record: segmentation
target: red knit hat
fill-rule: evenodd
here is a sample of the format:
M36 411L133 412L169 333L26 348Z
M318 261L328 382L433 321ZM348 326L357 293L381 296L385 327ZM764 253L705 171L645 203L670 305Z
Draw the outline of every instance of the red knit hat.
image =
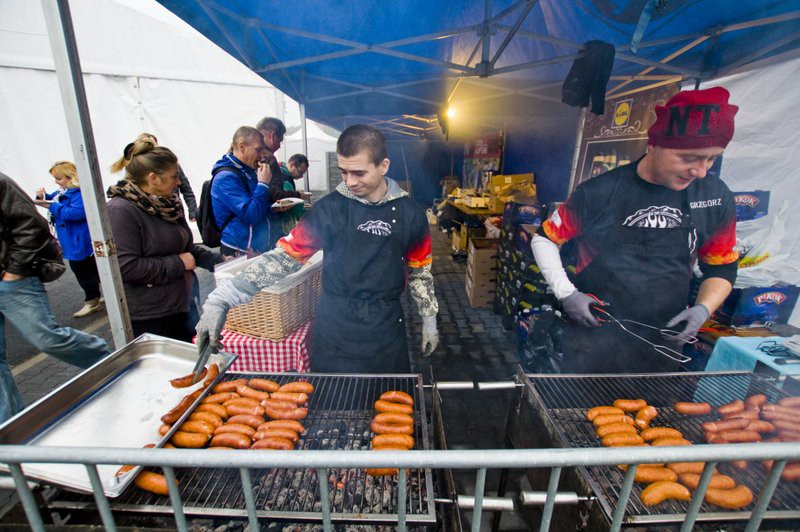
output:
M648 129L649 145L677 149L716 147L726 148L734 133L734 117L739 107L728 103L729 93L724 87L714 87L703 90L691 90L681 91L668 100L664 106L656 106L655 110L657 117L655 123Z

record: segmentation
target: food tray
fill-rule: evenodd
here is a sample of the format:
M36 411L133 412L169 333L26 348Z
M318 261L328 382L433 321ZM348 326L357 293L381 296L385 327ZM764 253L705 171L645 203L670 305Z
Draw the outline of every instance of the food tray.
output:
M170 436L159 437L160 417L171 409L186 395L202 386L202 382L188 388L176 389L170 385L169 380L192 372L198 355L196 347L192 344L146 333L81 373L0 426L0 444L21 444L47 446L82 446L86 447L139 448L151 443L160 447ZM85 466L81 464L28 464L23 466L24 475L81 491L91 491L91 485ZM117 497L133 479L138 468L120 477L114 477L121 464L99 464L97 468L106 496ZM238 355L224 353L213 355L209 361L220 365L220 378ZM195 404L209 391L209 386Z

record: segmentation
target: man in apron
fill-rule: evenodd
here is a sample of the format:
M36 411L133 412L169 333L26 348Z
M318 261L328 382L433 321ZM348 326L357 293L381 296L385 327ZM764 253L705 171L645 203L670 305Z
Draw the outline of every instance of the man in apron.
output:
M276 247L230 281L221 285L208 296L197 330L197 344L200 351L208 344L215 348L228 311L233 306L249 301L253 295L295 271L318 250L324 250L323 291L312 331L310 352L311 370L317 372L368 373L401 373L411 371L400 297L407 284L423 321L422 352L428 356L439 344L435 318L438 311L431 272L431 241L426 214L393 179L386 177L390 164L383 135L376 129L365 125L355 125L345 130L337 141L338 160L343 179L335 191L322 198Z
M596 307L604 308L617 319L629 319L656 327L677 327L679 342L671 347L680 352L680 340L689 339L730 293L737 271L735 207L731 192L719 178L706 174L732 138L737 107L728 103L729 92L720 86L705 90L683 91L672 97L664 106L656 106L656 121L648 132L648 151L641 159L608 172L581 184L564 204L545 221L532 241L532 250L544 276L569 317L562 339L564 360L561 371L621 373L677 370L678 362L622 330L618 324L606 321ZM575 285L567 277L560 259L558 245L574 238L578 257ZM698 263L703 276L695 304L687 309L693 267ZM658 344L670 343L656 331L624 321L630 330Z

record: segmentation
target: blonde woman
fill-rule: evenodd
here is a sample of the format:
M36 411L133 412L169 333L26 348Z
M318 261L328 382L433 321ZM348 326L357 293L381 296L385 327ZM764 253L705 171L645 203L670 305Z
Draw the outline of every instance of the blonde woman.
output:
M60 189L47 194L43 187L37 191L35 203L49 210L63 254L85 295L83 307L72 315L76 318L84 317L101 310L103 306L100 290L100 282L96 264L75 164L69 161L57 161L49 170Z

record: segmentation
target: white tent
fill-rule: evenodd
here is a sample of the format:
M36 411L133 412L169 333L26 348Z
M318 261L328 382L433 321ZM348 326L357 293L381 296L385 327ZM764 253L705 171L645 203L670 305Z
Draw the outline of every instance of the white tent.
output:
M70 4L100 165L106 187L119 178L106 170L120 155L123 147L143 130L157 135L159 142L175 151L198 196L202 182L210 176L210 167L228 148L233 132L241 125L253 125L264 115L281 117L291 130L300 125L298 105L157 3L149 0L72 0ZM28 0L3 0L0 4L0 162L0 169L32 193L37 187L55 188L47 170L55 160L73 159L51 51L40 2ZM335 140L320 131L319 142L308 143L321 153L308 153L312 162L312 188L325 188L324 153L335 149ZM302 149L299 144L278 152L279 161Z

